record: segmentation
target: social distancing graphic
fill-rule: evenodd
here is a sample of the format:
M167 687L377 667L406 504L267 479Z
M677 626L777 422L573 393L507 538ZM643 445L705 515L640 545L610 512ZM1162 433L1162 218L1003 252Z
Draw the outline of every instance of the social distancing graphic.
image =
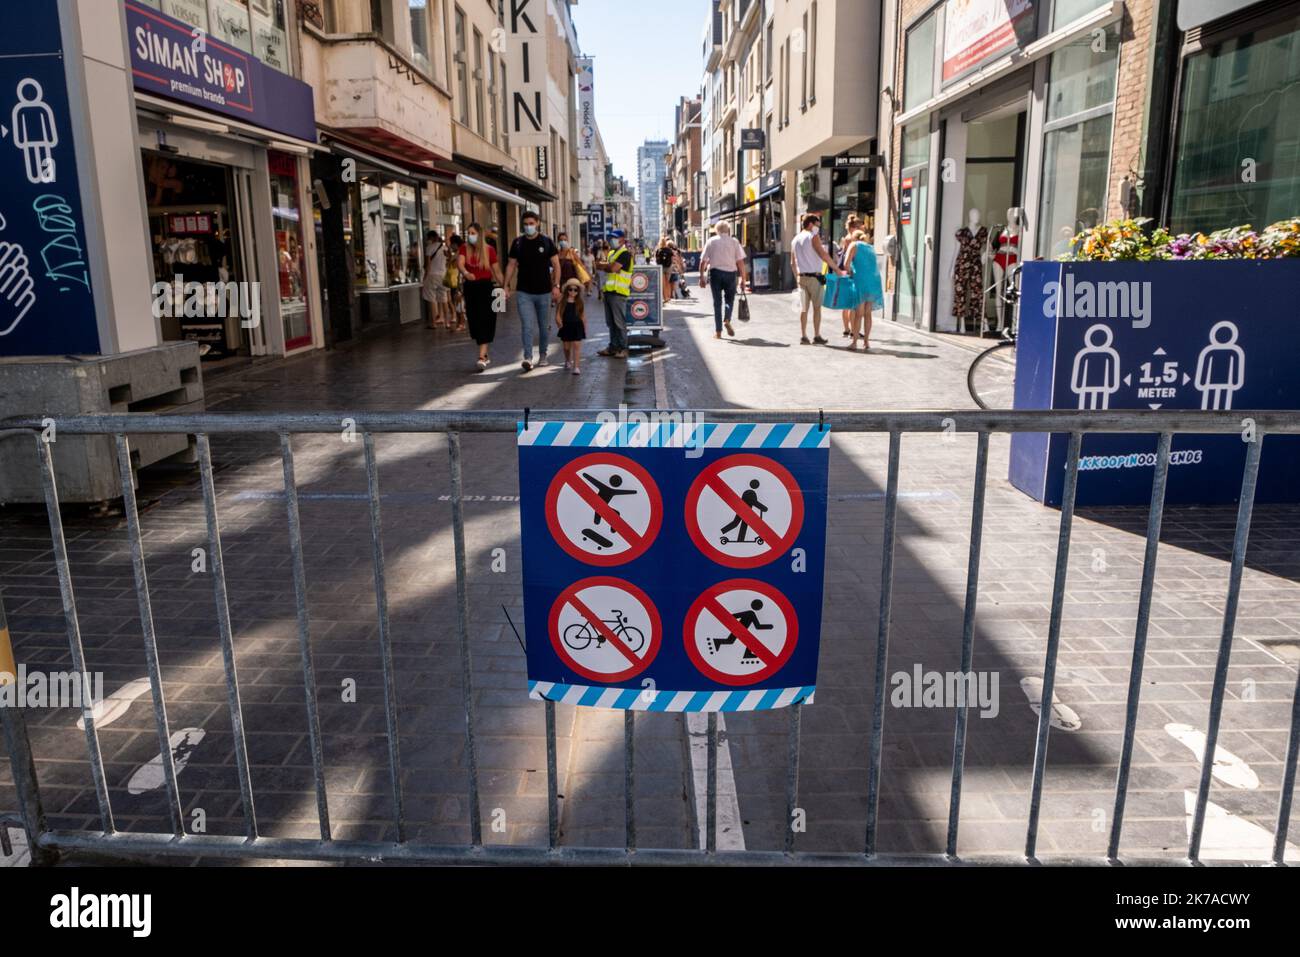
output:
M703 674L723 684L740 686L760 682L778 672L794 651L798 638L797 616L789 600L775 588L763 582L750 579L734 579L717 584L705 591L692 605L685 619L683 635L688 655Z
M717 711L779 708L811 700L815 689L823 597L829 433L818 425L677 422L544 422L519 426L522 553L529 696L583 706L658 711Z
M734 568L752 568L768 563L788 551L802 527L804 508L802 494L788 470L766 456L744 453L726 457L702 471L688 492L685 517L691 537L701 552L720 564Z
M626 457L610 453L595 453L575 460L559 472L551 483L546 502L546 519L556 542L569 554L588 564L610 566L625 563L644 553L656 537L663 518L662 500L657 485L645 469Z
M572 670L589 679L601 682L620 681L635 677L653 661L662 640L662 627L658 611L644 591L628 582L613 577L592 577L581 581L562 592L553 605L550 617L550 640L555 651Z

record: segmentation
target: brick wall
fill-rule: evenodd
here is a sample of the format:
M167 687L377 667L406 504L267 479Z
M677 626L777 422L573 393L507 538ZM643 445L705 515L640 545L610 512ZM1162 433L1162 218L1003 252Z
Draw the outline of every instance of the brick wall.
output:
M1142 152L1145 112L1148 94L1150 54L1155 10L1158 0L1129 0L1120 23L1120 47L1112 144L1111 164L1106 208L1108 218L1121 215L1119 182L1130 169L1142 173Z

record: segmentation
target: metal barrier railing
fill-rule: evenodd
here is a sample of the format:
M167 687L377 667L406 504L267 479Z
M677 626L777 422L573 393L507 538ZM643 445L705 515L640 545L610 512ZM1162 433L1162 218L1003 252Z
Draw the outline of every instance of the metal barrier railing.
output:
M592 419L600 410L267 414L109 415L12 419L0 424L0 439L35 436L73 665L84 678L87 671L50 449L44 435L51 424L56 434L115 437L130 548L172 833L124 833L116 830L91 702L83 700L83 722L101 823L100 831L51 830L47 824L21 709L0 708L19 804L19 817L0 819L0 839L8 845L6 828L20 822L34 862L45 862L62 849L122 855L462 863L821 864L970 863L956 854L968 721L967 706L957 707L945 854L902 857L876 852L902 433L974 433L977 437L968 564L961 644L961 675L971 676L990 433L1068 432L1069 438L1023 857L981 857L979 863L1035 862L1082 438L1085 433L1155 434L1158 439L1113 812L1106 858L1069 863L1118 863L1135 734L1172 440L1175 434L1242 434L1247 447L1232 547L1224 612L1211 692L1204 755L1216 753L1263 439L1268 435L1300 435L1300 413L1292 411L974 411L840 412L730 409L692 412L700 421L825 423L841 433L887 433L889 438L879 614L876 635L865 835L862 854L796 851L792 818L797 802L801 705L790 706L784 851L717 851L717 713L708 714L704 850L648 849L637 847L633 790L635 779L634 712L624 717L625 842L622 848L561 847L559 837L555 703L544 701L547 766L548 846L483 844L468 626L461 433L515 432L520 419L553 420ZM470 836L469 846L426 845L407 841L374 434L442 432L448 436L460 667L465 716ZM395 842L335 840L331 832L307 603L307 588L291 436L339 432L346 418L362 434L367 484ZM209 435L252 433L279 435L320 839L263 837L258 831L228 600ZM127 435L195 434L217 616L246 836L186 834L176 778ZM1300 676L1293 701L1271 862L1283 865L1300 744ZM1199 863L1214 760L1202 761L1186 859L1124 860L1144 864Z

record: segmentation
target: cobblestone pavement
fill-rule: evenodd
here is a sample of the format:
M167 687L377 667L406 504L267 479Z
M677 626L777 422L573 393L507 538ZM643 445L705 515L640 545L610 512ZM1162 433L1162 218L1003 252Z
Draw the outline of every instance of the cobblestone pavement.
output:
M894 689L917 672L958 672L969 539L975 437L913 434L903 438L889 659L891 706L886 709L879 842L881 852L942 853L946 838L954 723L952 707L892 707ZM977 344L876 320L869 354L843 349L838 314L826 320L827 346L799 345L797 308L791 295L752 297L754 320L718 342L703 302L674 311L665 365L667 393L678 407L973 408L964 379ZM973 668L998 677L998 714L970 719L959 847L961 854L1023 852L1037 718L1020 683L1042 674L1060 512L1039 506L1006 482L1009 439L995 435L991 444ZM888 438L842 434L832 437L827 583L817 699L802 711L800 801L808 822L797 848L862 850ZM1104 856L1122 731L1147 509L1080 509L1075 520L1055 696L1082 721L1078 731L1051 733L1039 845L1040 853ZM1165 730L1168 724L1204 729L1222 612L1235 509L1176 508L1165 514L1123 848L1132 857L1186 854L1188 791L1195 792L1200 756ZM1211 800L1230 815L1208 828L1204 853L1265 858L1272 842L1300 638L1300 509L1259 506L1255 512L1219 746L1247 763L1259 780L1250 788L1216 782ZM728 737L747 846L777 848L783 839L787 715L775 712L727 715Z
M577 378L554 366L519 375L516 319L506 319L489 373L474 375L469 341L415 327L342 350L257 367L207 383L209 408L224 411L651 406L655 376L674 407L965 408L969 346L878 321L870 355L798 344L797 319L785 294L752 297L754 321L718 342L696 292L695 303L669 307L668 348L627 365L590 356ZM457 640L446 443L441 435L377 437L408 838L458 844L469 839L464 721ZM394 838L362 445L333 435L295 438L330 809L335 838ZM212 439L224 552L259 819L266 835L318 835L277 441L271 435ZM800 849L862 849L873 658L879 592L885 437L834 436L827 586L818 695L803 711L799 801L808 818ZM1023 845L1035 717L1020 683L1041 674L1059 512L1038 506L1006 483L1007 441L992 441L974 668L998 678L997 717L971 717L960 851L1017 853ZM1076 519L1056 697L1082 725L1052 734L1043 810L1041 852L1099 855L1105 848L1140 573L1146 509L1082 510ZM544 709L526 698L524 656L506 616L521 623L516 465L513 435L463 437L473 684L485 841L540 844L546 841ZM1204 727L1235 511L1173 508L1166 512L1124 846L1127 855L1179 855L1187 844L1185 796L1198 777L1194 730ZM1219 753L1224 769L1211 798L1225 814L1207 837L1206 856L1264 856L1276 809L1300 631L1300 509L1259 506L1252 531ZM142 521L172 730L199 729L178 780L191 826L200 810L208 833L243 833L210 576L193 571L193 549L206 546L202 502L193 470L153 468L141 480ZM958 670L975 440L912 435L903 439L890 674ZM109 695L146 674L123 519L70 507L64 516L87 656ZM953 708L887 708L880 850L941 852L946 828ZM562 843L608 845L623 841L622 715L557 707ZM69 654L43 509L0 509L0 588L19 660L33 669L67 669ZM678 715L637 717L637 821L640 846L683 847L696 843L688 728ZM787 712L728 715L725 740L739 813L732 839L752 848L782 846ZM45 803L55 827L99 827L95 796L74 712L52 709L27 712ZM100 733L119 829L166 829L162 791L136 775L158 752L147 689ZM0 761L0 812L15 807L9 764Z

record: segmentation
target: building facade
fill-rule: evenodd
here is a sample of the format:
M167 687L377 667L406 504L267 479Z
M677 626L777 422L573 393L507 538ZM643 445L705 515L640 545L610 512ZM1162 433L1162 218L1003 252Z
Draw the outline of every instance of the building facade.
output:
M663 218L666 170L666 158L670 148L667 140L646 140L637 152L638 174L638 194L640 201L641 232L636 235L647 246L655 246L663 233Z

